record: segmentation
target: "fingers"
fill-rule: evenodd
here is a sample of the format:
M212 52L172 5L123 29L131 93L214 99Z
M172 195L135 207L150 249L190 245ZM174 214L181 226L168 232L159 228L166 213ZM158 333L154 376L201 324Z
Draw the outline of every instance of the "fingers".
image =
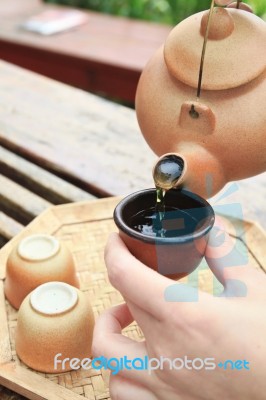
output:
M137 342L133 341L125 336L121 335L122 328L124 328L132 322L133 322L133 318L126 304L124 302L123 304L113 307L107 310L102 314L98 318L95 325L93 337L93 356L98 357L102 355L108 358L115 357L120 357L122 349L128 350L129 347L133 347Z
M164 297L165 290L173 281L157 273L143 264L133 256L131 255L126 246L120 238L118 234L112 234L109 239L105 253L105 259L110 281L115 288L127 299L155 317L156 318L160 319L164 316L166 304Z
M245 297L247 293L247 289L246 285L247 279L247 273L249 272L248 257L248 253L243 243L238 239L230 237L225 231L221 221L219 221L211 231L207 248L205 253L205 257L210 268L217 279L221 282L225 289L224 295L235 297Z
M137 379L141 382L145 382L150 379L147 370L132 368L132 361L136 358L144 359L147 354L146 347L144 342L137 342L121 334L123 328L132 322L132 317L126 304L123 304L118 306L110 308L98 317L94 330L92 349L93 356L100 359L104 358L108 360L113 359L111 363L108 364L108 368L115 372L127 377L133 380ZM125 364L125 357L129 361Z
M99 335L100 333L100 329L103 329L103 332L110 333L121 333L122 328L123 329L134 321L133 317L131 314L129 309L125 303L121 304L113 307L104 312L98 319L99 323L98 322Z
M188 284L180 283L163 276L149 268L134 257L129 251L126 246L117 234L112 234L109 239L105 253L105 259L110 281L115 288L121 293L127 303L138 308L139 313L133 313L141 328L146 332L145 326L149 325L147 321L151 318L161 321L168 320L173 314L178 312L181 325L182 321L181 316L189 317L189 311L193 312L192 307L193 303L209 301L209 294L202 292ZM142 316L140 311L143 311Z
M137 322L143 333L145 337L146 338L150 337L151 329L152 326L155 330L156 324L161 322L155 318L150 314L148 313L126 298L125 299L125 300L130 311L132 315Z
M118 376L110 376L110 393L112 400L157 400L154 394L149 390L142 386L136 384L131 381L122 378Z

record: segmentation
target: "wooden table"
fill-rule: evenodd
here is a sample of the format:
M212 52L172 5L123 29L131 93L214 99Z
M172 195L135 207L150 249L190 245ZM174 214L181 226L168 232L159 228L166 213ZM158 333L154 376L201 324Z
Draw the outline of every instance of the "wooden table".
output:
M153 186L151 175L151 168L156 159L144 141L138 127L134 111L92 95L0 61L0 236L2 245L17 233L36 216L51 205L114 195L124 195L133 191ZM221 200L216 200L218 204L238 202L242 205L245 219L257 220L266 230L266 173L238 183L238 190ZM22 399L0 386L0 400ZM230 193L231 184L226 186Z
M98 92L133 103L138 80L142 71L148 60L157 48L164 42L172 27L159 24L106 15L94 12L87 12L88 18L88 23L73 30L48 37L46 37L19 29L20 24L31 16L46 10L61 8L57 6L44 3L40 0L0 0L0 58L52 78L92 92Z

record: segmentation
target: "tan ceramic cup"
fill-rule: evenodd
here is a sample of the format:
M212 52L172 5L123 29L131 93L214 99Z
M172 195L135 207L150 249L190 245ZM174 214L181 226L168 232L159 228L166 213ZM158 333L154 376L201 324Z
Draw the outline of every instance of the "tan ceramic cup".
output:
M77 369L78 363L75 359L84 360L91 357L91 348L94 323L94 317L92 308L85 294L78 289L61 282L50 282L40 286L27 296L21 306L18 315L18 320L16 334L16 352L20 359L28 366L38 371L49 373L57 373L71 370L72 368Z
M11 252L8 258L6 270L5 293L6 297L12 306L18 309L26 296L34 289L38 286L46 282L53 281L61 281L79 288L79 282L76 274L74 262L72 255L68 248L54 237L46 234L36 234L24 238Z

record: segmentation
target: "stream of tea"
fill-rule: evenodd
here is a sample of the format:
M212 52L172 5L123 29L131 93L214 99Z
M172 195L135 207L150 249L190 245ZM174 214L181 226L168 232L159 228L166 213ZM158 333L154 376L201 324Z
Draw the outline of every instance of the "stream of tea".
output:
M156 202L154 206L148 209L141 211L132 217L130 225L135 230L149 236L158 237L175 237L184 234L188 226L195 225L196 220L184 210L180 210L177 206L170 206L165 204L165 196L168 190L173 189L177 184L182 174L184 167L184 162L182 158L170 153L159 160L154 169L153 175L156 191Z

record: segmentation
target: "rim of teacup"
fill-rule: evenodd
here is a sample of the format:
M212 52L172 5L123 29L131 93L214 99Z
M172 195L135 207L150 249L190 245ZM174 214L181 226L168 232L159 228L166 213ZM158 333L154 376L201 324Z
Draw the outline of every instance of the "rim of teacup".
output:
M170 244L185 243L193 241L206 235L210 231L214 224L215 218L214 210L208 202L208 201L196 194L189 191L185 189L174 189L167 191L168 195L178 195L178 193L191 199L197 202L202 208L204 207L207 212L207 215L204 222L202 224L196 231L189 234L182 235L174 237L155 237L136 231L132 228L128 226L125 222L123 218L123 211L126 206L131 203L137 199L146 195L154 194L154 198L156 195L156 188L150 188L135 192L129 195L122 199L116 207L114 211L114 220L118 228L127 235L140 241L152 244Z
M67 283L54 281L45 283L37 287L30 295L30 303L33 309L38 312L42 314L50 316L62 314L74 308L78 301L78 294L77 289Z
M60 248L60 243L57 238L47 234L33 234L22 239L18 246L18 253L23 259L31 261L42 261L50 258L57 254Z

